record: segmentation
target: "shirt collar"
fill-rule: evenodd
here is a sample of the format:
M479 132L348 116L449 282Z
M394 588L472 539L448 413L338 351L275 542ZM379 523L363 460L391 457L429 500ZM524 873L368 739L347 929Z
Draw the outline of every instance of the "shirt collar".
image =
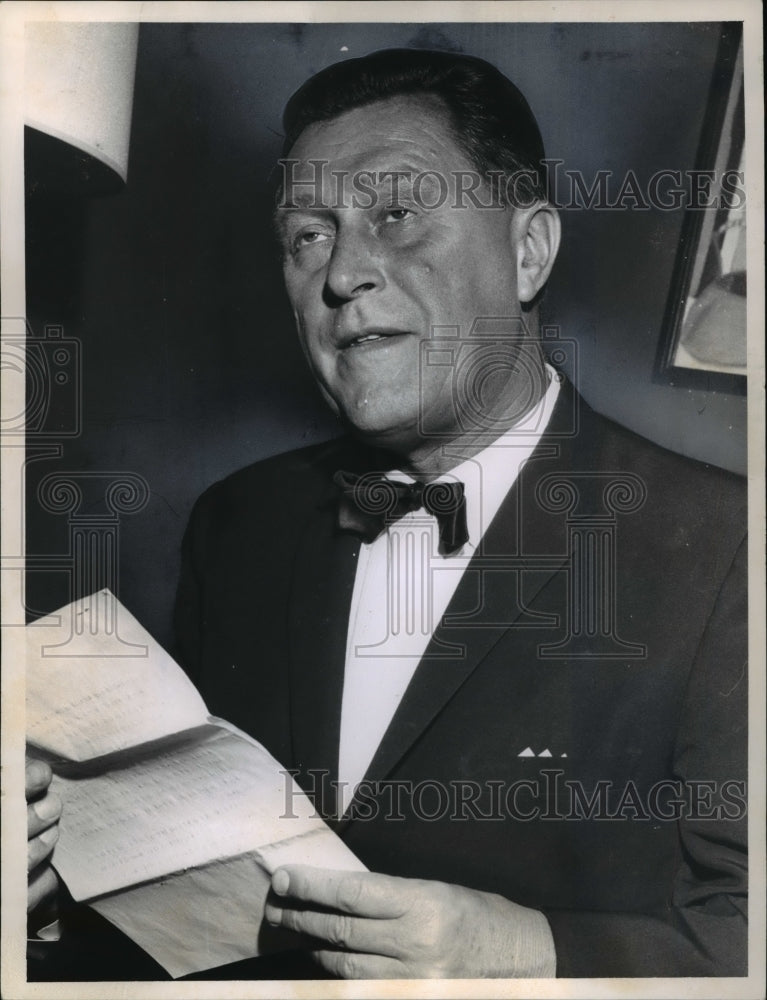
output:
M462 461L457 455L455 467L439 476L436 481L456 481L463 482L467 508L467 523L469 540L459 554L469 555L476 549L505 497L513 486L521 469L540 441L549 423L561 387L561 379L551 366L545 365L549 381L548 388L538 403L519 423L514 425L478 453ZM386 475L391 479L407 482L414 481L413 476L394 469Z

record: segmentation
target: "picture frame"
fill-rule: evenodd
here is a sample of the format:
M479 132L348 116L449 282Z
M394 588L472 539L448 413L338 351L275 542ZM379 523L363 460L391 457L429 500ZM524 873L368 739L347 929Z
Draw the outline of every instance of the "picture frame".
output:
M695 183L691 189L680 236L656 362L656 381L689 389L703 388L739 394L746 393L746 209L744 189L745 140L742 23L724 21L694 171Z

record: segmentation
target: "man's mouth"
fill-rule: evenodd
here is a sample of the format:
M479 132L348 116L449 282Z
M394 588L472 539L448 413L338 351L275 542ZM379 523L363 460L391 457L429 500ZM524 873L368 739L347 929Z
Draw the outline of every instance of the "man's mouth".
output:
M361 347L367 345L391 340L406 335L408 331L392 330L367 330L355 336L347 337L343 338L339 346L343 350Z

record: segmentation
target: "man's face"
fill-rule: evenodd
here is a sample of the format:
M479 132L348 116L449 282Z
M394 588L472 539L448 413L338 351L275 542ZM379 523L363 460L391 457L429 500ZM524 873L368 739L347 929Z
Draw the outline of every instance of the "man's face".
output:
M278 209L278 227L284 251L284 275L301 342L317 381L330 404L364 439L407 455L424 444L418 427L427 426L444 438L462 436L453 401L453 371L449 365L423 365L421 346L435 327L460 327L460 337L467 337L476 317L517 317L520 311L516 280L518 250L512 230L512 209L475 207L467 197L456 196L456 172L477 171L451 135L443 106L432 99L399 97L350 111L328 122L312 124L303 131L290 152L294 180L322 183L319 203L312 185L294 183L288 201L302 207ZM507 372L489 383L491 394L503 394L510 376ZM437 179L427 171L437 172L449 189L446 198ZM406 171L397 183L383 173ZM490 192L477 190L477 198L487 204ZM411 182L423 175L417 190Z

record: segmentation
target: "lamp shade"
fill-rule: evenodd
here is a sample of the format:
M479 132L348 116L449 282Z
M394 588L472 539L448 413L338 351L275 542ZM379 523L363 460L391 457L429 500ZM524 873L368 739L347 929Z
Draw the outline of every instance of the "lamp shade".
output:
M25 41L25 123L39 133L63 142L105 165L123 181L127 180L129 143L138 34L138 23L89 22L85 23L44 21L27 23ZM37 135L35 142L48 142L51 149L50 141Z

